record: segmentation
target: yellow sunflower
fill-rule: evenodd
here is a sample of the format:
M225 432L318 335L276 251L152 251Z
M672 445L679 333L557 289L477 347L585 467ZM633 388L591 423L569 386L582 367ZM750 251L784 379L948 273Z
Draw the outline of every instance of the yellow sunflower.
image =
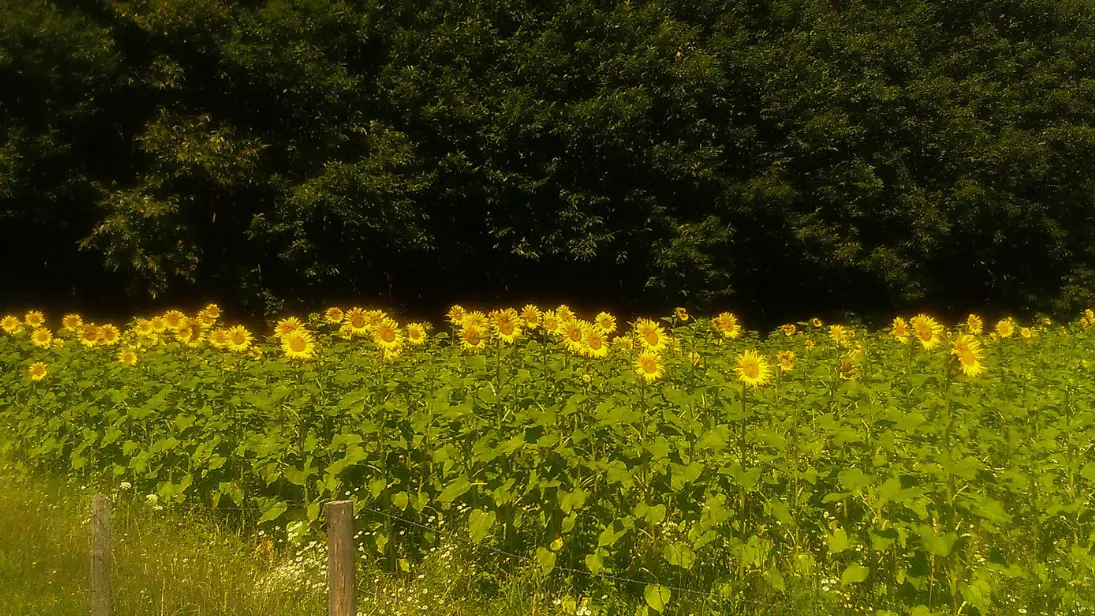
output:
M486 315L479 311L471 311L466 312L461 322L461 327L465 328L472 327L481 331L486 331L489 325L489 321Z
M821 319L816 317L815 317L810 320L810 325L815 328L821 328L823 324Z
M780 325L780 330L785 336L790 337L794 335L797 331L796 325L791 323Z
M554 311L556 316L561 323L565 323L575 319L576 315L572 309L566 304L561 304Z
M228 332L223 328L218 328L209 333L209 343L212 347L220 349L228 346Z
M353 335L361 337L366 335L369 330L365 310L359 307L353 307L345 314L345 321L351 328Z
M612 339L613 345L623 349L630 350L634 347L634 343L631 337L625 336L617 336Z
M510 308L492 312L491 318L493 322L495 337L507 344L512 344L521 336L521 327L518 315L515 310Z
M650 319L640 318L635 323L635 331L639 340L645 349L659 354L667 346L667 340L664 331L660 325Z
M1026 326L1020 328L1020 334L1024 339L1029 340L1033 339L1035 335L1035 331L1033 327L1024 327Z
M583 329L583 350L585 355L591 358L599 359L607 356L609 352L608 342L605 339L605 335L599 327L595 325L586 325Z
M134 330L139 337L148 337L154 334L155 330L152 321L148 319L141 318L137 320Z
M925 314L921 313L910 319L910 324L917 339L925 349L930 350L938 346L942 339L943 327L931 317Z
M460 338L463 348L470 350L480 350L484 348L486 344L484 332L484 328L472 325L463 327L459 330L458 337Z
M1007 317L998 321L995 326L995 333L1002 338L1008 338L1015 334L1015 322L1011 317Z
M674 311L676 318L682 322L686 322L689 320L690 316L686 309L683 307L677 307Z
M781 350L778 354L778 365L781 371L788 372L794 369L796 362L796 358L794 352L790 350Z
M665 367L659 354L655 352L647 350L640 353L637 358L634 364L635 373L645 382L651 383L665 376Z
M279 320L275 327L275 333L280 337L284 337L291 333L303 329L303 323L296 317L288 317Z
M389 318L385 311L378 309L365 311L365 316L367 327L374 329L380 326L382 322Z
M728 312L722 312L715 317L712 321L712 326L723 338L730 339L736 339L741 335L742 331L740 324L736 316Z
M539 327L542 314L539 308L535 305L530 303L524 306L521 311L521 318L525 325L530 330L534 330Z
M770 380L772 376L771 371L766 359L754 350L747 350L739 355L737 359L736 372L740 381L748 387L757 387L767 384Z
M40 311L33 310L26 313L25 320L26 325L35 328L42 327L45 322L44 314Z
M123 364L129 365L133 365L137 363L137 355L136 350L132 347L125 347L118 352L118 361Z
M898 316L892 321L891 335L896 339L903 344L909 343L910 338L909 327L907 322L902 317Z
M100 338L98 326L92 323L84 323L79 330L79 337L82 345L89 348L97 346Z
M48 369L46 364L42 362L36 362L31 364L28 370L28 379L32 382L37 382L42 380L48 375Z
M555 334L559 333L560 323L554 311L549 310L542 313L540 324L544 331L549 334Z
M204 338L204 325L198 318L184 318L180 324L176 329L176 339L181 343L189 347L199 347Z
M82 318L79 314L73 313L64 315L62 319L62 328L67 331L74 332L80 328L83 323Z
M389 318L386 318L379 322L374 331L374 342L383 350L393 350L398 347L402 347L402 332L399 330L397 322Z
M571 320L561 325L560 332L563 337L563 342L570 351L577 353L581 353L582 349L583 333L582 323L577 320Z
M220 309L215 304L211 304L212 310L208 308L202 310L197 313L196 318L204 327L210 327L216 323L220 315Z
M447 317L451 324L458 327L462 326L463 320L467 312L467 310L462 306L458 304L452 306L446 314Z
M111 324L106 324L98 327L98 344L105 346L112 346L118 343L120 338L120 333L117 327Z
M402 355L404 347L402 343L401 344L382 348L382 359L385 361L393 361Z
M13 335L22 331L23 327L22 321L17 317L10 315L3 318L0 322L0 327L7 335Z
M166 331L168 327L166 319L162 316L157 316L150 319L151 326L154 333L162 333Z
M426 343L427 337L426 330L423 324L417 323L408 323L406 326L407 341L411 344L418 345Z
M832 341L838 345L844 345L848 343L852 335L851 330L848 329L841 325L831 325L829 328L829 334Z
M952 352L958 358L962 372L967 376L972 377L976 377L982 375L985 369L981 361L982 357L981 346L980 342L971 334L962 334L956 338Z
M610 313L602 311L594 319L594 325L600 329L603 334L610 334L616 331L617 325L616 318Z
M41 327L37 327L33 332L31 336L31 344L40 348L50 348L53 341L53 335L47 328Z
M178 310L171 310L164 313L163 318L165 329L173 331L181 325L186 316L184 313Z
M339 328L338 335L342 338L346 340L352 340L354 337L354 330L352 326L348 323L343 323Z
M303 329L296 329L288 333L282 337L282 349L285 356L290 359L300 359L305 360L312 359L315 355L315 344L311 334L307 331Z
M252 341L252 334L243 326L237 325L230 328L227 332L227 337L226 344L229 349L236 352L242 352L247 350L251 347Z
M1089 321L1095 320L1095 310L1089 308L1084 310L1084 313L1086 317L1087 317Z
M330 324L341 324L346 316L340 307L330 307L324 312L325 320Z
M983 320L977 314L969 314L966 320L966 328L968 333L975 335L980 335L983 331Z

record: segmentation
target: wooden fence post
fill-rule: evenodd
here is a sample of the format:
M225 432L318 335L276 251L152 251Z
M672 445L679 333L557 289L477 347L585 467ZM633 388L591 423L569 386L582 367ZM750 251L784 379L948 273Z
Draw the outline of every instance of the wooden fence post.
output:
M95 495L92 500L91 564L90 572L91 616L110 616L110 579L111 557L110 522L110 502L107 496Z
M353 503L349 501L332 501L324 505L328 530L328 562L329 584L328 588L329 616L356 616L355 553L353 538Z

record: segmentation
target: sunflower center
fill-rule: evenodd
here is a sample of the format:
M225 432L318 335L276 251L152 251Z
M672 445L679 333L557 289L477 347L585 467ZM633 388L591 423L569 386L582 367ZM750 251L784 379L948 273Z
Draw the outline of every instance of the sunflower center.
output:
M385 327L380 330L380 337L384 342L389 343L394 342L395 338L395 332L393 328L389 327Z
M290 349L294 352L301 353L305 351L307 347L307 344L303 337L296 336L290 339L289 344Z
M657 362L654 358L645 357L640 360L641 362L641 367L644 373L649 374L653 374L657 372Z
M918 323L914 325L917 336L922 340L930 340L932 337L932 332L931 328L926 324L922 323Z
M514 324L508 321L504 321L498 325L498 329L501 334L508 336L514 334Z
M743 375L751 379L755 379L759 377L760 370L758 363L751 361L747 361L742 363L742 371Z
M643 338L646 343L651 346L655 346L658 344L659 338L658 334L656 330L648 330L643 333Z

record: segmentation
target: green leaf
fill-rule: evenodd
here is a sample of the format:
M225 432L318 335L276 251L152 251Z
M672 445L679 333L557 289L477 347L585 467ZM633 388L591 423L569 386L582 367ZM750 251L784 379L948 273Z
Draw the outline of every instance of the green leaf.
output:
M496 513L492 511L487 512L477 509L472 511L469 517L469 531L471 538L474 543L478 543L488 536L491 528L494 524L496 520Z
M538 547L536 551L536 558L545 573L549 572L554 568L556 560L556 553L544 547Z
M670 589L660 585L655 585L647 584L644 589L644 597L648 606L658 612L663 612L670 600L672 594Z
M587 567L594 575L599 574L604 568L603 557L598 553L593 553L585 556L584 560Z
M275 520L283 514L287 510L288 506L286 502L278 501L264 511L263 514L258 521L259 524Z
M853 563L847 566L841 576L841 583L842 587L852 584L860 583L866 580L869 574L870 569L857 563Z
M834 554L842 552L848 549L850 545L848 537L846 533L842 528L838 528L831 536L827 537L826 542L830 552Z
M461 477L456 480L447 484L438 497L439 501L447 504L452 502L470 490L471 484L469 480L465 477Z

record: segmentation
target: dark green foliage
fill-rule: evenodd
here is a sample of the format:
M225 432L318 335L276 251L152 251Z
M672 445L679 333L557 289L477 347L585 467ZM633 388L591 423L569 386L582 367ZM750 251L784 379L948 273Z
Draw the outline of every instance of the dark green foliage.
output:
M0 283L16 298L41 300L44 276L62 293L111 301L127 296L189 300L195 292L261 313L291 302L359 296L433 310L446 301L556 299L650 310L682 303L700 309L731 306L761 320L841 309L869 312L928 306L942 312L990 306L997 310L1070 310L1095 302L1095 17L1091 3L1048 0L699 2L695 0L538 2L533 0L357 2L322 1L0 0Z

